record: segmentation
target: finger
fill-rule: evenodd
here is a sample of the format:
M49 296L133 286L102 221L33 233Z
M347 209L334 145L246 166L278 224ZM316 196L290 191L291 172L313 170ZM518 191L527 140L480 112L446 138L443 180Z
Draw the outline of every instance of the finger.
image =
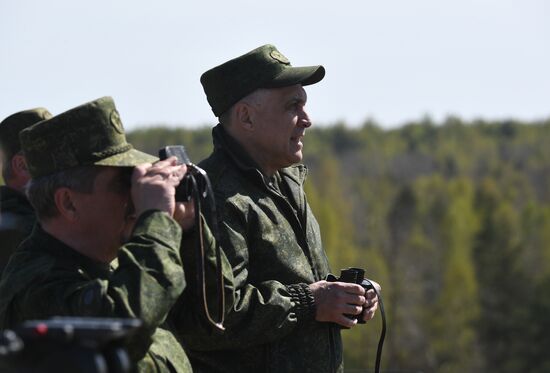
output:
M376 302L378 301L378 297L377 295L373 290L369 290L365 295L365 299L366 299L365 303L369 303Z
M188 213L182 203L176 203L174 213L174 218L176 218L176 220L186 219L188 217Z
M134 167L132 175L132 178L135 179L142 177L146 174L148 169L152 167L153 166L149 163L143 163L145 164L141 164Z
M371 304L367 305L366 304L363 308L363 312L371 312L374 314L378 308L379 306L378 302L377 301Z
M350 328L356 325L357 324L357 320L355 319L351 319L343 315L337 315L333 321L334 322L340 325L345 327Z
M342 314L346 314L357 315L363 312L363 307L361 306L350 304L349 304L341 307L340 310Z
M175 209L173 217L180 225L184 231L188 230L193 227L195 223L194 214L194 209L190 208L186 208L185 204L178 202Z
M168 159L156 162L148 168L148 173L151 175L166 173L170 173L172 171L167 171L167 168L172 167L178 167L177 162L175 157L170 157Z
M190 201L186 202L177 202L183 204L185 208L185 210L189 212L189 213L194 215L195 211L195 208L194 201L192 198Z
M194 210L194 205L193 201L189 201L191 202L177 202L176 204L176 208L177 206L178 210L182 216L186 217L190 216L194 216L195 208Z
M170 157L164 160L160 160L154 163L153 166L153 167L157 168L162 168L170 165L172 166L177 164L178 162L178 161L177 157L173 156Z
M371 309L375 309L375 311L378 307L378 302L376 301L374 302L367 302L363 307L363 308L368 310Z
M180 173L174 172L168 175L165 180L166 183L175 188L176 187L180 184L183 177L184 176Z
M162 167L154 166L150 167L147 171L149 175L153 175L157 174L166 175L183 173L181 168L185 168L185 165L171 165L167 164Z
M147 170L146 178L153 181L166 181L175 186L179 183L185 174L186 168L184 165L178 165L174 166L167 166L160 168L156 167L152 167Z
M331 284L340 289L341 289L348 293L353 294L357 294L362 295L365 293L365 289L360 285L351 283L339 282L335 282Z
M179 181L181 181L187 172L187 166L183 164L182 165L178 165L173 171L173 175L177 177Z
M338 302L345 304L349 304L362 306L365 304L366 300L364 296L355 294L343 293L339 296Z
M378 299L371 299L366 301L363 306L365 308L370 308L378 305Z
M186 205L186 203L178 202L176 202L176 210L178 214L181 218L187 218L191 216L194 216L193 212L193 208L190 206Z
M176 177L180 179L181 180L185 175L187 171L187 166L183 164L179 165L178 165L166 167L165 172L169 172L171 175Z
M364 321L368 321L374 318L376 310L377 309L365 309L362 314L362 318Z

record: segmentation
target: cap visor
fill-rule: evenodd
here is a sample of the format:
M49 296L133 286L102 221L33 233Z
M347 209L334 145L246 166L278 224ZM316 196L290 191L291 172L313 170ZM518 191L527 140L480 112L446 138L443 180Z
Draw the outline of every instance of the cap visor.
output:
M314 84L323 79L325 75L325 70L323 66L319 65L317 66L295 67L289 67L285 69L275 78L264 86L262 88L275 88L288 86L296 84L301 84L304 86Z
M158 158L143 152L139 151L135 149L131 149L127 151L119 154L116 154L112 156L101 160L94 163L94 165L106 166L123 167L133 167L140 164L147 163L153 163L159 160Z

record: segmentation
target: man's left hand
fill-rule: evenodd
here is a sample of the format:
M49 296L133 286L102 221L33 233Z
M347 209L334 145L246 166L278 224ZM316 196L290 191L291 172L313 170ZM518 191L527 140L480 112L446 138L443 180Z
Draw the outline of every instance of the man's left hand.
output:
M184 232L187 231L193 227L195 223L195 218L194 203L192 199L191 201L187 202L176 202L176 205L173 217L178 223L181 227Z
M369 321L374 317L375 313L378 308L378 297L376 293L372 288L365 293L365 303L363 304L363 308L362 317L364 321ZM369 280L372 284L377 290L379 292L382 290L379 284L373 281Z

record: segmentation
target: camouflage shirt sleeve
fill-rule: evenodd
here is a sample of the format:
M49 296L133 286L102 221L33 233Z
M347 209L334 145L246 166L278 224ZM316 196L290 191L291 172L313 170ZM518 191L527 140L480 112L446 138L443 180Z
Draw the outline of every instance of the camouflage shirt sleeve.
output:
M16 302L19 320L42 318L56 315L63 316L80 316L138 318L144 322L143 338L135 338L139 345L135 347L133 353L142 356L147 350L155 329L165 321L166 316L185 286L184 274L179 253L181 230L178 224L164 212L150 210L139 216L130 241L121 247L118 257L118 265L116 269L105 274L88 266L72 266L62 261L28 286L23 293L17 296Z

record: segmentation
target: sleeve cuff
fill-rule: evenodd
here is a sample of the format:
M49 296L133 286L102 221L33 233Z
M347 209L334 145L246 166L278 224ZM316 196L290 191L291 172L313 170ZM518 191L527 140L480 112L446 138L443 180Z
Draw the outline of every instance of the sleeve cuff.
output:
M286 286L289 293L292 301L294 305L293 309L296 315L299 324L301 324L305 322L314 320L315 316L316 309L314 297L308 285L304 283L300 283L298 284L288 285Z

